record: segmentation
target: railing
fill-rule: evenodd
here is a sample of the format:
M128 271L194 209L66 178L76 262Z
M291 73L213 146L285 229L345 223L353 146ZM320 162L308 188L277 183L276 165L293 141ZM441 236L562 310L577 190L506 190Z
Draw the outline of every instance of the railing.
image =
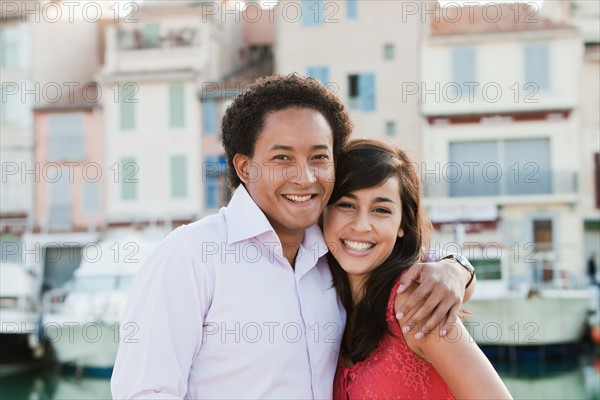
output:
M575 194L578 189L578 174L574 171L544 171L533 168L527 173L510 170L503 170L498 167L477 170L473 169L469 170L468 165L462 166L457 163L449 163L448 166L419 171L423 188L424 196L430 198L453 197L516 196Z
M127 51L134 50L140 50L156 48L171 48L194 47L199 45L198 31L193 28L170 29L165 35L145 35L141 30L126 30L122 29L118 31L118 49Z

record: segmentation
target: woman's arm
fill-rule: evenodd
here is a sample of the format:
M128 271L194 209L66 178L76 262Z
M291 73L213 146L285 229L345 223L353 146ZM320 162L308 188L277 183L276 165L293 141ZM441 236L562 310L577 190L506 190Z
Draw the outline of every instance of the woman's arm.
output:
M451 325L445 337L440 337L436 331L432 331L421 340L416 339L414 335L403 335L409 347L419 356L432 364L453 393L457 399L512 399L512 396L487 358L474 341L459 318L456 323ZM403 297L417 290L414 284L410 289L396 301L401 301Z

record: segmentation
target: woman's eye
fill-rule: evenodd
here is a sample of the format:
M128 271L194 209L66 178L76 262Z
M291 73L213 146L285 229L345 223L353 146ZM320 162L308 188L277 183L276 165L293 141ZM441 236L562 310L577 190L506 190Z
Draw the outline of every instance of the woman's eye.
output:
M329 159L329 155L325 154L318 154L320 155L316 155L314 158L318 160L327 160Z
M342 208L353 208L353 205L350 203L345 202L341 202L337 204L337 207Z
M385 208L377 207L379 208L374 209L374 212L384 214L391 214L391 211Z

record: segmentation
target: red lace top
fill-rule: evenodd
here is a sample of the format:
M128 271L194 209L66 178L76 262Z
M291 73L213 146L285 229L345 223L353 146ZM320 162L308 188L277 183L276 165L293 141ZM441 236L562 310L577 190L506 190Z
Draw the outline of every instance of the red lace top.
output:
M394 306L396 291L401 280L397 280L390 295L386 312L386 321L390 330L396 337L386 334L382 338L373 352L364 360L351 367L345 367L343 359L340 355L333 387L333 399L454 399L453 394L432 365L418 357L408 346L405 340L395 317Z

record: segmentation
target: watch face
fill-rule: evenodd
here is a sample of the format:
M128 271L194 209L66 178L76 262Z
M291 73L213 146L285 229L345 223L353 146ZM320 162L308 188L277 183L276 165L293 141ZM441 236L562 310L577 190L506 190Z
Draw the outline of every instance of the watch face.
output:
M456 260L464 267L472 273L474 272L474 268L473 268L465 257L459 254L457 255L455 255Z

